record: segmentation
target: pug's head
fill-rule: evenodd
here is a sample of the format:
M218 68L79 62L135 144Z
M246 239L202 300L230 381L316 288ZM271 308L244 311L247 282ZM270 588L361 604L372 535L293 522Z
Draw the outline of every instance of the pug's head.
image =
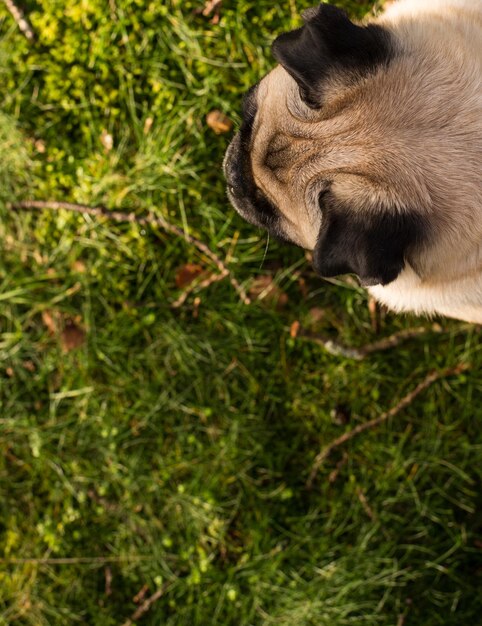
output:
M324 4L304 12L304 26L275 39L272 51L279 65L248 91L244 99L242 126L227 150L224 166L229 198L236 209L247 221L264 228L277 237L313 251L314 268L323 277L347 273L357 274L364 285L387 284L395 280L408 262L415 268L422 252L429 245L433 230L432 209L448 172L430 165L439 133L448 120L443 100L432 80L430 60L420 63L418 56L390 24L378 23L358 25L350 21L345 12L333 6Z

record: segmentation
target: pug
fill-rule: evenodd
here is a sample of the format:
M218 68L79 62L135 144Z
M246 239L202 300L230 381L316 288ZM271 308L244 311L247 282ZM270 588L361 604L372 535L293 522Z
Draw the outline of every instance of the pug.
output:
M229 199L243 218L277 237L312 251L314 270L324 278L352 272L377 300L394 310L443 315L482 324L482 0L400 0L389 5L382 15L363 24L353 23L344 11L327 3L303 12L304 26L281 35L273 42L272 53L279 64L247 92L242 106L243 122L226 153L224 164Z

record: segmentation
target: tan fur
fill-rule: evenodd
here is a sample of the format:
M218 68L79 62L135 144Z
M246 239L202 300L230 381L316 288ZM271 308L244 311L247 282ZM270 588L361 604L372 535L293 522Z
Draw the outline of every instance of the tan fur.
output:
M324 87L325 101L321 114L309 108L301 101L296 83L280 65L262 80L257 95L258 112L254 123L251 153L253 175L258 186L283 214L283 231L296 243L308 249L314 248L322 219L316 201L319 193L329 180L333 195L356 211L363 212L374 206L401 211L406 207L424 214L436 233L431 245L407 260L407 265L398 278L388 285L371 287L370 292L379 300L395 310L422 313L439 313L482 324L482 0L400 0L389 7L378 21L395 35L402 52L390 65L348 87L341 78Z

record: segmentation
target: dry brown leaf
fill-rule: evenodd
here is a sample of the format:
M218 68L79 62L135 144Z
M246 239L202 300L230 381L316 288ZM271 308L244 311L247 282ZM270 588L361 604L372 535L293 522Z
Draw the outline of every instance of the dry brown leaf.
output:
M154 121L152 117L147 117L145 120L143 130L144 135L147 135L150 131L152 127Z
M302 295L302 296L305 300L308 297L309 293L309 289L305 279L301 276L298 280L298 286Z
M37 140L35 140L34 145L38 153L43 154L46 152L46 146L44 141L39 139Z
M277 308L281 308L286 305L288 301L288 297L274 281L272 276L268 275L261 275L254 279L249 290L249 294L253 300L262 300L271 304L275 304Z
M86 332L82 324L82 320L80 316L68 317L58 311L52 310L53 311L46 310L42 312L42 320L50 335L60 335L60 340L61 346L64 352L69 352L81 346L85 343Z
M213 16L210 21L212 24L217 25L220 20L220 15L222 0L206 0L203 9L197 9L193 12L196 14L201 14L205 17L209 17L212 13Z
M319 307L313 307L309 310L308 314L308 318L307 322L310 326L318 323L323 320L326 314L324 309L323 309Z
M60 316L58 311L52 311L46 310L42 312L42 320L45 326L51 335L56 334L58 328L58 324Z
M36 367L32 360L25 360L27 361L23 361L22 366L23 364L24 369L32 373L36 371Z
M46 265L48 262L48 257L42 254L36 250L34 250L32 254L33 257L35 261L38 265Z
M218 10L222 2L222 0L207 0L203 9L202 13L204 16L208 16L214 11Z
M76 272L82 274L86 272L86 266L82 261L78 260L72 264L71 269Z
M86 333L84 329L79 324L77 320L70 319L65 321L63 329L60 336L62 348L64 352L69 352L80 347L85 343Z
M233 126L233 122L223 113L219 110L216 109L208 113L206 117L206 122L209 127L217 134L221 134L226 133L232 130Z
M113 146L113 138L111 134L105 129L103 129L100 138L100 140L106 152L110 152L112 150Z
M293 339L297 337L300 329L300 322L297 320L293 322L290 327L290 335Z
M198 264L188 263L178 268L175 278L176 286L180 289L187 287L189 285L204 272L204 268Z
M378 311L378 306L377 302L374 297L369 296L368 303L368 307L371 325L373 332L377 333L379 328Z

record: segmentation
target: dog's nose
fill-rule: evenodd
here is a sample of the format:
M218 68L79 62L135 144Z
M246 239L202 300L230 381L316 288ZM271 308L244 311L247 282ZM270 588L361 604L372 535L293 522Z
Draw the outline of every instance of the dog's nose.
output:
M236 180L235 169L232 163L225 164L224 172L229 192L234 196L239 195L239 185L236 184Z
M223 166L224 173L229 191L234 196L242 196L242 189L240 184L239 165L239 135L237 135L229 145L224 159Z
M233 187L234 189L236 185L235 182L235 168L234 164L232 160L228 160L230 161L225 161L224 168L224 173L227 184L229 188Z

